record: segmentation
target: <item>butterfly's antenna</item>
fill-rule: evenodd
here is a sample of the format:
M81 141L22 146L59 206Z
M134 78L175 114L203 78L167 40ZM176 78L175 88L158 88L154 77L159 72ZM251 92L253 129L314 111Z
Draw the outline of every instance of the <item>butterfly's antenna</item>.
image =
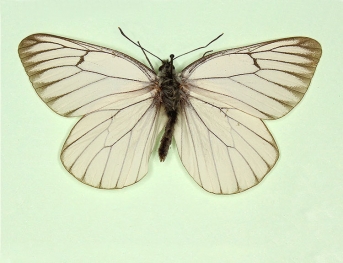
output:
M195 51L201 49L205 48L215 41L221 37L224 33L221 34L217 37L211 41L206 45L192 50L182 54L174 58L174 60L177 58L190 53ZM207 53L206 51L205 55Z
M137 41L138 44L146 58L152 70L155 71L154 67L153 67L151 62L150 61L144 49L141 45L139 41Z
M160 60L162 62L163 62L160 58L147 50L139 45L133 41L128 37L126 36L120 27L118 27L118 28L123 36L135 45L139 47L146 52Z

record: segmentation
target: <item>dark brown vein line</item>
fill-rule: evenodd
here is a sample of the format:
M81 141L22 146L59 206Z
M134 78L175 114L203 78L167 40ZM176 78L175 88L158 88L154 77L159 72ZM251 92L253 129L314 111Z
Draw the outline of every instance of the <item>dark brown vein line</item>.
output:
M117 76L111 76L101 73L93 71L83 69L79 68L84 72L88 72L93 73L104 76L109 77L107 78L120 79L127 80L137 82L145 83L149 83L149 84L153 82L149 81L143 81L135 79L126 78Z
M134 131L133 130L136 126L141 120L143 118L150 108L150 107L152 104L150 105L149 106L142 115L133 126L130 130L129 128L129 131L126 133L116 141L112 144L112 146L122 139L124 136L130 132ZM133 105L137 104L136 103L131 105L129 106L131 107ZM126 107L122 109L128 108L129 107ZM151 99L150 97L149 99ZM141 100L140 102L142 102ZM119 114L119 111L118 112Z
M315 69L317 65L318 64L312 65L314 64L312 60L311 62L304 64L306 63L301 63L291 62L279 60L267 58L255 58L259 61L269 61L278 62L286 64L293 65L305 68L309 70Z
M192 68L188 70L189 72L193 71L204 63L221 56L239 55L242 54L249 54L267 52L276 52L271 50L282 47L298 46L300 45L280 45L272 49L270 49L262 51L251 51L252 49L256 50L257 49L265 46L269 44L275 43L278 41L269 41L271 42L266 42L262 44L257 44L252 46L248 46L236 49L235 52L230 52L233 49L228 49L220 51L214 53L208 57L206 57L203 59L196 61L185 68L187 68L193 66ZM248 50L248 52L241 52L245 50ZM225 53L227 52L229 52L229 53Z
M212 156L213 163L215 168L216 176L219 186L220 190L220 193L223 193L223 191L219 177L217 166L214 156L215 156L215 153L214 153L212 145L210 136L212 135L210 133L208 129L208 140L210 145ZM213 183L212 185L212 186L214 190ZM209 176L211 176L210 174Z
M193 98L198 100L204 103L216 108L220 111L228 118L235 121L244 127L248 130L257 135L262 139L268 143L269 144L271 143L264 138L255 133L255 132L245 125L238 120L234 118L233 117L226 114L223 110L224 109L230 110L230 108L224 108L218 107L212 104L197 98L193 97ZM239 110L234 108L234 110L236 110L241 111ZM231 148L233 147L229 146L227 147L231 147ZM261 118L260 120L262 121Z
M309 84L307 85L302 86L304 87L299 86L292 86L294 87L290 86L282 85L281 86L292 92L294 91L299 93L301 94L305 94L309 85ZM277 83L263 77L255 74L255 76L259 77L264 80L276 85L280 86L281 85ZM293 88L302 88L305 87L307 89L303 92L299 91L301 90L296 90Z
M63 147L63 151L67 149L70 146L80 139L85 136L90 132L95 129L99 126L104 123L110 119L114 118L120 111L125 109L142 102L148 100L146 99L141 101L140 101L123 108L123 109L118 110L117 112L108 118L107 118L95 126L93 127L85 133L83 134L72 142L67 146L64 149ZM116 110L112 109L110 110L101 110L103 111L107 111L109 112L114 111ZM89 115L89 114L87 115L85 115L81 120ZM130 131L129 129L128 133ZM151 99L150 97L149 99ZM93 113L89 113L91 114Z
M248 86L244 84L239 81L233 79L231 80L253 91L261 95L270 99L279 103L283 105L289 106L293 108L293 106L289 104L286 103L286 101L282 101L268 95L262 92L257 90L252 87ZM284 88L283 86L277 85L280 87ZM258 77L260 76L256 75L254 75ZM252 96L251 98L253 98Z
M265 162L269 169L270 167L270 166L258 151L243 137L234 127L235 126L231 126L232 128L239 137L255 152L256 152L258 156L260 156L261 159ZM263 138L254 132L253 132L256 137L261 139L266 142L273 147L273 145L269 142L265 140L263 140ZM238 152L238 149L237 150Z
M104 98L119 94L121 93L114 93L112 94L108 94L96 99L86 103L82 105L81 106L69 111L64 113L63 115L65 116L69 116L74 113L78 110L82 109L82 108L95 102ZM113 103L114 102L107 102L109 103L105 105L98 109L97 108L97 112L98 110L108 106L109 105ZM124 109L137 103L137 102L134 103L129 105L121 109ZM150 97L143 100L139 101L140 102L151 99L153 97ZM111 109L114 110L122 110L120 109ZM93 113L95 111L94 109Z
M291 56L303 58L309 59L311 60L316 59L316 56L309 55L297 53L291 53L279 51L271 50L266 50L264 51L252 52L242 53L239 54L246 54L252 56L255 54L261 54L269 52L277 54L282 54L287 56ZM280 46L281 47L276 47L278 48L282 47ZM268 57L268 55L265 56ZM282 61L284 60L279 60Z
M68 92L62 94L58 96L52 97L48 100L47 100L44 102L49 103L55 101L60 98L64 97L82 89L95 83L100 82L107 79L107 77L102 77L102 78L91 82L86 84L87 85L81 86L78 88ZM82 72L77 72L80 73Z
M101 177L99 181L98 187L101 188L102 180L107 168L108 163L109 159L110 156L112 151L112 147L110 147L109 153L108 153L106 161L104 167L104 169L103 169ZM101 150L103 150L107 147L105 147Z
M85 55L90 52L101 53L105 53L110 55L119 57L138 67L147 78L151 81L152 81L151 77L149 73L156 75L156 73L151 70L144 65L144 64L133 58L125 54L115 50L90 44L83 42L82 43L82 44L98 50L90 50L89 48L83 49L78 49L73 47L69 47L57 42L37 41L38 42L29 46L33 46L41 43L56 44L60 45L62 47L60 48L59 48L47 50L45 52L48 51L62 49L64 48L70 50L82 51L86 51ZM80 42L78 40L77 42L70 39L61 37L56 39L63 39L64 41L68 41L72 43L77 45L82 46ZM41 52L35 52L33 56L40 53ZM56 38L56 37L48 35L51 37Z
M147 143L148 143L151 132L154 126L155 128L152 137L153 138L155 137L156 139L156 124L157 116L159 116L159 113L160 109L158 109L155 111L155 115L154 117L148 134L145 141L144 148L142 156L140 160L140 164L138 169L135 182L139 181L138 180L139 173L141 169L143 159L145 155L145 152L147 148ZM150 157L152 150L152 149L151 148L149 155ZM153 145L155 144L155 140L152 144ZM152 106L151 109L152 110L153 110ZM149 158L148 159L149 161Z
M104 130L92 139L90 143L87 145L86 146L77 157L70 166L68 170L71 174L71 171L73 167L77 161L84 153L96 139L100 137L103 133L107 132L107 129ZM68 147L64 148L63 151L64 152L71 144L70 144L69 143ZM74 142L78 141L81 137L84 137L82 136L80 137L79 138L79 139L75 140L72 144L74 144ZM85 172L84 175L83 174L82 179L85 175Z
M42 60L39 61L34 63L31 63L25 67L25 69L29 67L33 67L40 66L38 65L46 62L52 62L50 61L72 58L80 58L80 56L73 56L69 55L69 56L58 57L50 59ZM41 69L37 72L43 72L51 68L45 68L47 69ZM68 66L77 66L72 64L70 65L65 65L59 67ZM26 62L23 62L23 64L26 64ZM54 67L50 67L52 68Z
M254 176L256 181L259 182L259 181L256 175L254 170L252 168L248 161L242 153L236 148L234 148L237 152L243 159L249 168L252 172ZM235 132L237 133L236 130Z
M196 114L200 120L207 129L209 131L219 140L227 147L232 147L227 145L221 140L222 139L218 137L220 136L218 136L210 129L208 127L203 120L197 111L193 106L191 103L191 106L193 110ZM211 105L210 103L209 105Z
M189 119L187 115L186 109L183 109L185 118L185 120L187 123L190 136L192 140L193 148L195 156L196 161L196 165L198 173L200 184L202 186L203 186L202 179L201 177L199 163L198 156L195 143L194 142L194 136L190 126ZM189 107L188 110L190 110Z
M97 138L107 131L108 133L108 128L111 123L110 123L106 129L92 139L90 143L83 149L79 155L75 160L68 170L70 172L73 166L77 161L84 153ZM107 121L111 118L109 118L107 119L101 123L95 126L90 130L86 133L81 136L71 143L68 146L63 149L63 152L67 149L73 144L90 132L92 130L99 126L106 121ZM133 129L134 129L141 119L146 113L147 111L144 112L144 113L134 126L127 132L121 137L116 141L113 143L111 147L119 141L129 133L131 133ZM116 116L120 111L119 110L116 114L111 117L112 118ZM106 146L103 148L108 147L110 146ZM125 158L124 161L125 163Z
M35 84L36 80L31 81L30 79L30 81L34 87L35 90L40 89L44 89L51 85L52 85L61 81L77 75L78 74L82 72L82 71L78 72L77 72L72 75L69 76L55 81L51 81L46 83L47 84L40 85L38 86ZM44 74L44 71L39 71L41 72L37 72L37 74L41 74L43 72ZM36 86L38 87L35 87Z
M58 80L57 81L57 82L62 80L65 79L66 79L75 75L83 71L79 68L74 66L75 65L69 65L67 66L59 66L62 68L66 67L64 68L68 69L66 68L76 68L81 71L74 73L74 74L67 77L64 77ZM53 67L51 68L45 69L41 71L37 71L36 73L29 75L29 77L33 77L37 75L41 75L43 72L43 74L49 70L59 68L59 67ZM65 73L67 72L62 72Z
M94 45L83 42L75 41L69 41L91 52L98 52L111 54L111 52L110 51L101 49L99 46ZM92 49L96 49L97 50L92 50Z
M130 145L132 135L136 126L139 123L144 119L142 118L149 116L146 114L150 111L148 110L152 110L153 104L151 104L144 113L131 130L130 133L130 142L129 140L127 151L125 155L123 164L124 164L128 150L128 148L130 148L132 149L133 145L129 147L129 143ZM135 182L137 182L137 180L140 170L146 147L147 142L151 132L151 130L154 125L156 118L157 114L156 116L157 110L155 113L155 116L151 124L149 132L145 140L145 144L144 148L143 153L141 156L140 163L136 176L136 178ZM136 142L135 149L137 149L140 140ZM127 177L126 177L124 185L126 185ZM120 174L116 185L117 186L119 180ZM120 173L121 175L122 170L122 168ZM121 138L118 140L119 141ZM134 152L136 152L135 150Z
M28 58L32 58L36 56L37 55L49 52L53 52L58 50L62 50L66 48L64 47L58 47L60 48L46 49L42 50L33 52L28 52L27 56L20 56L21 59L24 59L30 57ZM68 48L69 50L72 48ZM84 51L86 50L81 50ZM21 54L23 54L22 52Z
M39 89L44 89L50 86L67 79L71 77L73 77L77 75L78 74L83 73L83 71L81 71L69 76L55 81L49 82L48 83L35 88L36 90ZM131 81L130 79L121 78L117 78L115 77L112 79L119 79ZM129 93L133 91L126 91L128 92L124 92L114 93L116 94L120 94ZM143 88L142 89L149 87L150 83L147 82L147 86L146 86ZM82 88L93 83L90 83L84 86L79 87ZM108 77L104 76L103 79L107 78L111 78L112 77ZM146 83L142 81L141 81L135 81L137 82ZM136 89L138 90L133 90L136 91L141 89Z
M106 147L101 148L94 156L87 166L85 171L83 175L80 180L83 182L84 182L84 179L87 173L90 166L98 155L100 155L98 154L104 150L105 149L110 147L108 146L104 146ZM109 156L107 158L106 165L109 157Z
M30 76L30 77L35 75L43 73L48 70L58 68L69 67L73 67L77 68L82 71L76 73L85 72L87 72L92 73L106 77L114 79L120 79L132 81L136 82L147 83L152 83L148 81L143 81L135 79L125 78L117 76L110 76L99 72L87 70L81 68L75 65L69 65L65 66L65 65L63 66L59 66L53 67L38 71ZM56 82L66 79L73 76L73 75L57 80ZM50 84L49 82L48 86Z
M313 77L307 77L304 75L300 73L290 72L282 70L275 69L263 68L261 71L267 70L270 71L282 72L293 76L298 78L302 80L305 79L310 79ZM258 73L260 70L254 73L254 74Z
M274 49L269 51L277 54L281 54L295 56L303 58L306 58L312 60L317 59L316 53L312 53L309 55L308 55L304 53L291 53L280 51L278 51ZM305 51L307 49L306 47Z
M129 133L130 133L129 136L129 140L127 144L126 151L124 155L124 157L120 171L115 185L115 188L117 188L118 183L120 179L123 169L124 165L126 161L128 151L130 146L132 135L132 133L133 129L131 129ZM127 132L123 137L120 138L117 142L122 139L122 138L128 134ZM126 174L126 179L124 180L127 180L127 176ZM112 146L113 147L114 143Z
M253 51L250 53L254 53L263 52L272 51L277 48L284 47L300 47L306 49L312 49L308 47L301 45L305 42L301 42L299 38L297 37L293 38L290 38L280 39L272 41L263 42L263 43L256 44L256 47L253 47L254 49L255 50L259 48L264 47L270 44L274 44L280 41L295 40L299 41L298 42L297 44L292 43L281 45L279 45L276 47L262 51ZM249 48L250 50L252 49L250 48ZM317 48L312 48L315 49ZM308 41L307 39L306 41Z
M273 116L267 113L262 111L262 110L255 107L254 106L247 103L241 100L234 97L230 96L226 94L220 93L215 91L211 91L201 87L190 84L189 84L190 86L203 90L207 92L218 94L226 97L231 98L234 100L238 101L243 104L256 110L271 118L275 118ZM198 98L195 97L190 95L190 97L198 99ZM211 103L210 105L212 105Z
M40 44L52 44L62 46L59 48L57 48L46 50L47 51L51 50L66 49L80 51L102 52L101 53L113 54L107 50L103 50L99 49L95 50L91 50L88 48L86 48L78 43L70 40L72 39L68 39L61 37L54 37L54 38L59 40L61 39L65 41L68 41L73 44L80 46L80 48L73 47L67 46L58 42L48 41L36 41L38 42L31 45L23 47L23 48L27 48ZM93 44L92 47L94 47ZM114 49L113 51L115 51ZM37 51L36 53L38 53Z
M58 99L62 98L89 86L94 84L95 83L103 81L109 78L105 77L104 77L102 78L97 80L86 84L86 85L81 86L78 88L66 93L64 93L58 96L52 97L48 100L46 100L46 103L58 100ZM143 90L148 88L150 86L146 86L144 87L139 89L127 91L125 92L115 92L115 88L113 88L114 93L109 93L106 95L99 98L97 99L101 99L107 96L111 96L115 94L124 94L138 91ZM83 72L79 72L77 74L81 73ZM46 87L48 87L47 85Z
M234 177L236 181L236 185L237 191L235 192L239 192L240 191L240 187L238 183L238 179L237 178L235 169L233 165L232 160L229 149L227 146L227 150L228 156L232 170Z

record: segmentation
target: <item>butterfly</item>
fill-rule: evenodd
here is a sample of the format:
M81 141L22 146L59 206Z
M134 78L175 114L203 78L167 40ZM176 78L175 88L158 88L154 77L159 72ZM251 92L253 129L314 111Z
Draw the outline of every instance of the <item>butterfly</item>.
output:
M81 182L97 188L118 189L134 184L143 178L148 172L148 162L159 133L163 132L158 152L161 161L165 160L173 137L183 165L196 183L209 192L217 194L232 194L241 192L257 185L274 166L279 156L278 147L263 121L277 119L291 111L303 97L309 85L321 56L321 46L316 40L305 37L294 37L275 40L238 48L224 50L207 54L187 66L178 74L174 67L174 54L162 62L156 73L149 60L151 68L131 57L118 51L72 39L46 34L33 34L22 40L18 50L21 61L37 94L54 112L66 117L82 117L71 131L62 148L61 160L66 170ZM145 52L138 42L139 47Z

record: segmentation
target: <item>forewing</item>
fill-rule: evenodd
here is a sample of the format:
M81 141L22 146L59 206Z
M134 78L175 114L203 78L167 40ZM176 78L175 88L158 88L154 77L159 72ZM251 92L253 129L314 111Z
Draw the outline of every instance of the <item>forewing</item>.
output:
M283 116L289 112L302 98L307 90L321 55L321 46L316 40L304 37L289 38L271 41L240 48L221 51L214 53L196 61L185 68L181 74L181 78L184 84L183 88L186 92L197 93L213 101L217 101L223 103L230 108L235 108L241 111L261 119L275 119Z
M195 96L190 97L188 103L181 110L175 131L175 138L179 154L182 162L189 173L199 185L209 192L217 194L231 194L243 191L259 183L274 165L278 158L278 150L272 136L264 124L260 119L248 114L234 108L229 108L223 103L211 104L205 101L205 98L195 94Z
M141 179L148 171L148 161L156 140L156 136L165 124L165 118L162 110L155 103L153 98L147 94L137 98L128 105L127 103L117 102L110 105L103 109L85 116L78 122L72 130L62 149L61 159L66 169L80 181L93 187L110 189L121 188L135 183Z
M124 54L117 51L79 41L51 35L43 34L34 34L24 39L19 45L18 52L23 65L37 93L48 106L57 113L64 116L81 116L99 110L116 101L124 100L142 95L150 92L153 88L152 83L155 79L155 73L144 65L136 60Z

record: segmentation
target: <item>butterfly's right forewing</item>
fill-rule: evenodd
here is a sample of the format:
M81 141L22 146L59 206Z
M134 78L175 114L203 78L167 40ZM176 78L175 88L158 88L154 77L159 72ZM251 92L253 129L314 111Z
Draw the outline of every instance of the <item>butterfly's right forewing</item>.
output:
M196 61L185 68L182 72L181 76L186 84L186 89L214 100L220 101L249 114L257 117L261 119L274 119L282 117L295 107L303 97L310 83L315 70L321 56L321 46L317 41L309 38L301 37L289 38L266 42L236 49L223 50L212 54Z

